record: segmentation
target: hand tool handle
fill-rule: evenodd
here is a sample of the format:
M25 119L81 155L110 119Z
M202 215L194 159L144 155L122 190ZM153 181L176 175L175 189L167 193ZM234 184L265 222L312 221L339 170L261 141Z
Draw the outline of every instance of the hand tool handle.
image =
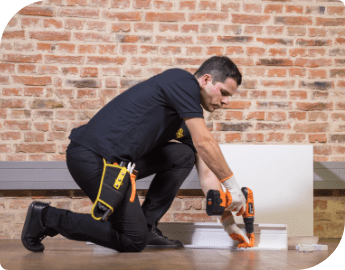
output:
M252 190L246 187L243 187L241 190L244 195L246 199L246 211L242 214L245 225L246 231L248 234L253 233L254 229L254 217L255 213L254 206L254 199Z

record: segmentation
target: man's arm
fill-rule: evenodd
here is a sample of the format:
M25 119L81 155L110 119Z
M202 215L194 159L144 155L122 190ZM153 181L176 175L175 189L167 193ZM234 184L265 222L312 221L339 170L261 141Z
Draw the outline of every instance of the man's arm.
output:
M206 124L203 118L185 118L184 120L191 134L193 142L198 154L205 163L217 177L219 181L224 179L232 175L232 172L229 167L224 157L218 144L206 127Z

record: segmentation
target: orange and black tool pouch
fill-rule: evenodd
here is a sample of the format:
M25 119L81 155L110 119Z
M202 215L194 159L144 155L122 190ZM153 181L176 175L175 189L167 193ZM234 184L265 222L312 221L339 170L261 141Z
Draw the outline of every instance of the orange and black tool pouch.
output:
M116 208L124 198L128 190L129 186L132 186L132 193L130 198L130 202L134 202L136 193L136 187L135 182L137 175L137 171L130 172L125 166L121 166L116 163L112 164L108 164L104 158L104 165L102 177L101 182L98 193L97 198L92 208L91 214L94 219L104 221L113 213Z

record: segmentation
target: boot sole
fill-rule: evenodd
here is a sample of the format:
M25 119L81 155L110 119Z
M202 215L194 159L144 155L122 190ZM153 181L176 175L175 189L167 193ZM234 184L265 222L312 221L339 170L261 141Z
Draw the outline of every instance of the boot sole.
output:
M28 245L27 244L24 238L26 234L33 209L35 202L32 202L29 206L26 218L22 232L21 237L22 245L23 243L24 247L30 251L37 252L43 252L44 248L44 245L42 249L42 247L35 248Z

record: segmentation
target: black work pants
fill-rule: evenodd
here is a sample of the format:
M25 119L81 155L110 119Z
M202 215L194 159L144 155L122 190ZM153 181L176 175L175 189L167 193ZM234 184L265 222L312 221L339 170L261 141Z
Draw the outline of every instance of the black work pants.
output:
M46 227L54 230L69 239L83 241L90 241L96 244L123 252L141 251L146 246L148 238L148 229L147 224L152 224L157 223L170 207L179 189L183 182L189 174L195 163L195 157L194 153L189 146L179 143L168 142L162 146L155 149L140 160L135 162L138 172L138 180L153 174L156 174L152 181L143 204L141 208L137 194L134 203L128 202L131 194L131 189L129 188L124 199L114 213L104 222L94 220L89 214L74 213L70 211L51 207L49 208L44 222ZM103 158L90 150L76 143L71 142L66 153L66 160L69 171L75 181L93 203L97 197L103 170Z

